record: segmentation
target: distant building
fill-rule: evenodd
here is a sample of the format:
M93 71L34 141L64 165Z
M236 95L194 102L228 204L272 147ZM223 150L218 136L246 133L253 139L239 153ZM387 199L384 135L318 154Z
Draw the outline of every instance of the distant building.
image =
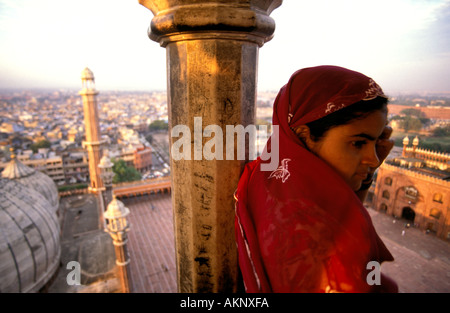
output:
M75 151L73 152L67 152L63 153L63 165L65 180L66 184L70 184L83 182L87 182L89 179L89 166L87 154L85 151Z
M441 153L419 149L419 142L417 136L413 142L413 146L408 148L409 138L405 137L403 144L403 150L402 155L385 161L378 170L376 183L372 201L373 208L393 216L406 219L410 224L428 232L434 232L439 238L450 240L450 154Z
M148 130L148 124L144 122L141 122L137 123L130 125L132 129L133 129L138 132L144 132Z
M141 144L142 145L135 146L131 145L123 148L120 154L119 158L125 161L126 165L133 167L141 173L143 173L150 170L152 165L152 149Z
M25 153L23 154L17 155L17 159L27 166L28 166L47 175L58 185L64 184L65 180L62 157L60 156L53 156L37 158L31 158L32 154ZM0 170L5 169L10 162L0 163Z
M68 141L75 142L77 138L78 132L76 129L72 128L68 131L67 137Z
M138 171L142 173L143 172L148 171L151 169L152 161L152 150L148 147L143 147L145 146L141 147L138 147L134 152L134 166Z
M417 110L423 113L425 117L433 119L442 120L450 120L450 107L424 106L409 106L393 104L389 104L389 113L392 114L400 114L402 110L408 109L412 109Z
M83 151L65 152L61 155L57 155L36 157L31 151L25 151L21 154L17 155L17 159L25 165L35 170L47 175L58 185L71 184L89 181L89 167L87 153ZM9 162L0 162L0 172L8 166Z

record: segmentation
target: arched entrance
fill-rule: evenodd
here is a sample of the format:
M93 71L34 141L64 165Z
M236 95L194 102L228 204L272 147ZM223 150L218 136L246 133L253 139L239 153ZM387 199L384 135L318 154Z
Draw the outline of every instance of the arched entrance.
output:
M414 210L409 207L404 207L402 210L402 218L408 220L412 222L414 222L415 217L415 213Z

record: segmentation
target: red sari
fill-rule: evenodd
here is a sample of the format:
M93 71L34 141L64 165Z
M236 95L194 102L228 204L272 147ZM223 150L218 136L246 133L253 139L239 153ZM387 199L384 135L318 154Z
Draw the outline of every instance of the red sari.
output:
M266 154L247 164L239 182L236 194L236 212L235 227L240 267L247 292L353 292L398 291L395 283L381 273L381 284L368 284L367 277L373 268L367 269L369 261L381 262L394 260L392 256L376 233L368 213L355 193L332 168L305 148L291 129L300 125L308 123L361 100L369 100L383 95L381 88L371 79L359 73L335 66L321 66L301 70L293 74L290 80L280 91L274 103L273 125L279 125L279 168L273 171L262 171L261 166L267 158ZM277 148L272 135L267 144L265 153Z

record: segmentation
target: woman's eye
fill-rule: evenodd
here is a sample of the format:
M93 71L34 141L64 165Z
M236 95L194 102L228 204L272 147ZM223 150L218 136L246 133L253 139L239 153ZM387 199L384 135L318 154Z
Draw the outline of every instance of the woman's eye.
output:
M352 141L352 145L357 148L362 148L367 142L364 140L360 140L362 141Z

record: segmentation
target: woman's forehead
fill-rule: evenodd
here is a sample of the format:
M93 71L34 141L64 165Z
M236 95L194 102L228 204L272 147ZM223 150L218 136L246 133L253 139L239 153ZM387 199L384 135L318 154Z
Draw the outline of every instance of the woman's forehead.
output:
M387 114L381 110L377 110L360 119L356 119L347 124L336 127L336 131L340 131L344 135L351 136L355 136L362 135L359 137L369 137L366 139L374 138L378 138L382 133L387 123Z

